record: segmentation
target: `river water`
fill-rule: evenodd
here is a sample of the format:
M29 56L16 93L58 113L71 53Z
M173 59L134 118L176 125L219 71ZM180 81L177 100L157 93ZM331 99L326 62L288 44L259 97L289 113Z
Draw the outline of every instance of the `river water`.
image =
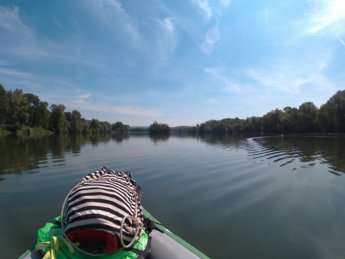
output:
M102 137L96 138L72 137L58 138L54 137L35 139L4 138L0 139L0 241L0 258L15 258L34 243L36 230L59 213L65 195L84 175L103 166L118 170L130 171L143 190L143 205L147 209L171 230L213 258L345 258L345 138L326 136L238 138L192 137L172 136L168 138L151 138L145 135L122 138Z

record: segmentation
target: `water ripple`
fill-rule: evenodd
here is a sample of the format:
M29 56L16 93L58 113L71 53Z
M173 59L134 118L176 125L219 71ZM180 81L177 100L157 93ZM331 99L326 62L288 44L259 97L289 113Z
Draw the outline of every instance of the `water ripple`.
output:
M290 170L304 169L323 164L327 165L329 168L329 172L335 175L340 175L345 172L345 164L344 160L340 159L339 154L336 150L339 146L339 140L331 139L326 139L327 145L334 144L336 149L327 149L321 148L324 144L321 138L297 138L289 137L291 138L271 137L264 137L262 138L256 138L248 139L248 143L246 147L249 156L253 161L255 163L265 162L270 165L279 165L279 167L286 167L291 166ZM340 142L344 142L344 139L340 139Z

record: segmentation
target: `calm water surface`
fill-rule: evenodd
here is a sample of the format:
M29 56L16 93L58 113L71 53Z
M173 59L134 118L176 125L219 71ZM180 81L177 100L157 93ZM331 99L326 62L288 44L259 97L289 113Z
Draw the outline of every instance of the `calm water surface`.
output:
M169 228L213 258L345 258L345 137L276 137L254 138L214 138L172 137L164 139L153 139L147 136L131 136L125 139L105 138L88 139L84 138L0 139L0 228L2 233L0 237L0 258L15 258L34 243L37 228L58 214L64 197L71 187L89 172L105 166L111 169L131 171L143 190L143 205Z

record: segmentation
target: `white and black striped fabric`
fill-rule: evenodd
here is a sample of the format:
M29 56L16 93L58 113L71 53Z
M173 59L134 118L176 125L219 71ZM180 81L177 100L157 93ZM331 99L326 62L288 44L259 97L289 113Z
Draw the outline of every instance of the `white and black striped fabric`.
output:
M89 174L78 184L73 188L66 199L63 218L64 230L65 234L82 229L90 229L104 231L119 237L121 222L125 216L136 217L143 221L140 203L141 193L140 188L132 178L130 172L111 171L104 167L97 171ZM124 243L128 245L135 235L130 233L131 222L128 218L125 223L129 228L123 228Z

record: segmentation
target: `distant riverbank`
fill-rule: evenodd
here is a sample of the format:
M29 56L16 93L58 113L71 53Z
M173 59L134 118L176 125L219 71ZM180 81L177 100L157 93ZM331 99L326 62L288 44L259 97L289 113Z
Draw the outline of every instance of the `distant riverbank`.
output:
M153 122L149 127L131 127L119 121L112 123L105 121L100 121L94 118L90 120L83 118L78 110L67 112L63 104L53 104L48 107L48 103L40 100L38 96L30 93L24 93L19 89L6 91L0 83L0 135L7 135L11 133L17 135L35 135L39 136L43 135L90 134L94 135L111 134L126 134L130 131L142 131L157 135L168 135L172 132L178 133L199 134L229 135L250 134L281 134L312 133L316 134L320 133L324 134L331 133L345 133L345 90L336 92L328 101L319 108L315 106L312 102L306 102L302 104L297 108L287 106L282 110L278 108L265 114L261 117L252 116L245 119L235 118L226 118L219 120L210 120L194 126L183 126L170 128L168 124L163 123Z

